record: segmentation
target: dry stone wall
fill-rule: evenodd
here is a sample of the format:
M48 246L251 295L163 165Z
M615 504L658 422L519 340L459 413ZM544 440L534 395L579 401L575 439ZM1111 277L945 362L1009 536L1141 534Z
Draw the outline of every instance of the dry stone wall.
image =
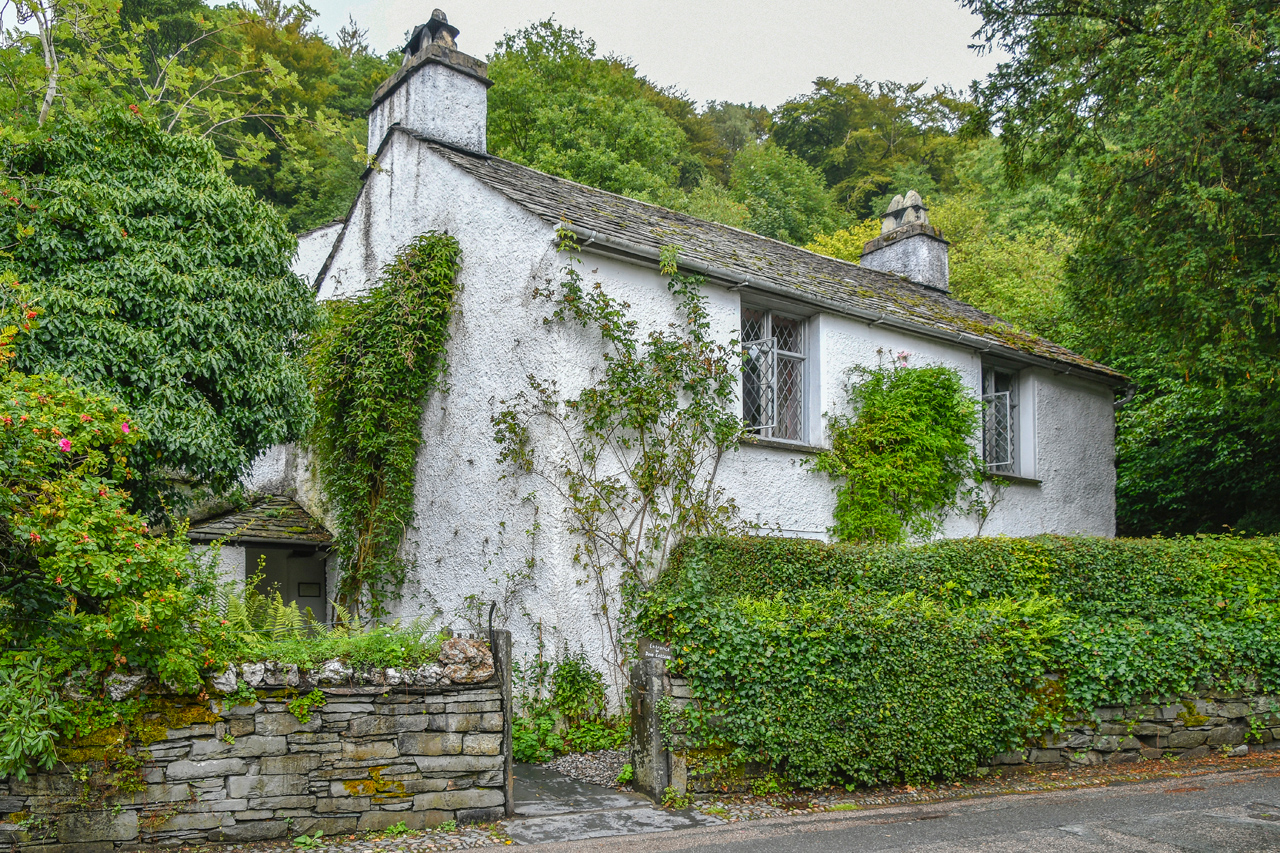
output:
M380 670L353 672L334 661L312 672L253 663L219 677L232 691L243 681L253 687L257 699L245 705L217 698L197 702L179 697L158 697L160 710L147 713L124 741L119 727L69 745L60 752L65 763L24 781L0 779L0 843L28 853L107 853L119 847L261 840L321 832L326 835L381 830L398 823L417 829L449 821L486 822L509 816L512 808L509 653L510 634L496 631L497 661L482 641L456 638L448 642L439 662L421 673ZM326 703L292 713L289 702L320 690Z
M1280 696L1227 693L1208 690L1169 701L1122 707L1099 707L1093 713L1066 720L1063 731L1031 741L1022 749L992 756L990 766L1115 764L1167 757L1201 758L1215 752L1239 755L1280 748ZM664 709L677 713L695 701L686 679L668 673L662 660L642 660L632 669L632 726L631 753L636 789L658 800L667 786L682 794L748 787L750 780L773 769L765 767L742 767L733 778L701 776L696 771L696 758L680 743L681 735L662 720Z

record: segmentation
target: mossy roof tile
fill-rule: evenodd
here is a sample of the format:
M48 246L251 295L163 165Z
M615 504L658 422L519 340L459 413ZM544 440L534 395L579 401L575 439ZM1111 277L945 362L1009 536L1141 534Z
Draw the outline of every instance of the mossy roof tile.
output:
M560 178L500 158L470 154L417 135L413 136L442 157L551 225L563 221L655 252L668 245L677 245L682 260L692 260L738 274L755 277L802 297L815 297L854 316L871 312L908 322L952 341L964 334L999 347L1037 356L1114 385L1124 383L1125 377L1116 371L1043 338L1017 330L1005 322L947 294L896 275L869 269L726 225L701 220L688 215Z
M269 542L322 545L332 542L332 534L300 505L288 497L273 495L263 495L255 497L249 507L202 521L188 529L188 537L194 541L210 541L224 539L228 541Z

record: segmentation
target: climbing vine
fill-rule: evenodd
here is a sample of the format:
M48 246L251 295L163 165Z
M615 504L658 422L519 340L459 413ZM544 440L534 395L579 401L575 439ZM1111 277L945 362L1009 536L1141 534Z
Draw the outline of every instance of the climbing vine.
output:
M322 486L337 518L336 549L341 562L337 601L354 613L374 618L386 614L386 603L398 597L407 567L399 551L404 531L413 521L414 468L422 438L420 425L425 398L440 384L446 369L446 346L460 263L460 249L456 238L431 231L410 241L383 270L379 283L364 296L327 303L327 321L313 339L308 358L309 378L317 414L309 438Z
M736 443L743 427L732 406L740 366L736 340L724 344L714 341L699 278L677 274L676 252L663 251L661 269L677 302L679 321L643 336L626 303L607 294L599 283L584 283L576 256L559 285L535 290L534 296L552 306L546 324L574 325L595 331L603 348L600 379L573 396L562 393L555 380L528 375L529 386L492 419L501 459L518 473L536 476L563 502L570 532L576 536L574 561L585 570L618 677L626 660L621 604L625 587L644 588L662 572L672 547L684 537L728 530L736 517L736 506L715 483L723 453ZM568 235L560 235L564 248L577 250Z
M943 366L907 367L905 352L891 363L860 371L859 381L851 385L848 393L853 414L828 416L831 448L817 457L813 467L839 481L833 533L841 542L903 542L909 537L927 537L940 531L947 514L956 510L981 509L985 467L973 444L979 427L978 402L968 393L957 371Z

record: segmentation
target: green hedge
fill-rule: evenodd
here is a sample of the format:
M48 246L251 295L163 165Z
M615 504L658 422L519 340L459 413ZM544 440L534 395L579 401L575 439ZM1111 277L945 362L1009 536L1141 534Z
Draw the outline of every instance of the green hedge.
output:
M813 588L837 587L856 593L911 591L958 600L997 597L1053 596L1071 609L1105 608L1125 612L1157 613L1170 602L1235 603L1280 598L1280 538L1194 537L1167 539L1106 539L1094 537L1041 536L1032 538L1001 537L946 540L919 546L886 546L828 545L812 541L774 537L724 537L687 540L679 547L658 586L659 592L671 591L696 579L705 594L758 597Z
M1049 729L1066 712L1133 703L1145 696L1175 696L1205 685L1270 692L1280 690L1280 610L1275 602L1280 575L1278 540L1213 537L1153 541L1041 537L956 540L920 546L852 547L773 538L692 539L679 548L666 575L639 601L638 626L647 635L673 643L679 670L715 715L692 719L695 736L707 745L732 746L734 760L756 760L780 766L800 784L953 778L972 770L980 759Z

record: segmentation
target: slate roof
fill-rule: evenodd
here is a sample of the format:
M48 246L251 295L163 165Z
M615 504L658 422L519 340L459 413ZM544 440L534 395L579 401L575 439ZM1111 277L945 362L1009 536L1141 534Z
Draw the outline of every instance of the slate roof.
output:
M499 158L465 152L403 129L437 154L553 226L565 220L578 229L591 231L657 253L663 246L678 245L681 263L692 261L766 284L857 317L883 316L886 322L901 321L923 334L971 345L984 343L1011 356L1025 354L1114 385L1126 384L1124 375L1047 340L1016 330L995 316L987 314L936 289L890 274L820 255L792 245L563 179Z
M256 497L249 507L200 522L188 529L188 539L199 542L226 539L231 542L326 545L332 541L332 535L323 525L292 499L283 496L264 495Z

